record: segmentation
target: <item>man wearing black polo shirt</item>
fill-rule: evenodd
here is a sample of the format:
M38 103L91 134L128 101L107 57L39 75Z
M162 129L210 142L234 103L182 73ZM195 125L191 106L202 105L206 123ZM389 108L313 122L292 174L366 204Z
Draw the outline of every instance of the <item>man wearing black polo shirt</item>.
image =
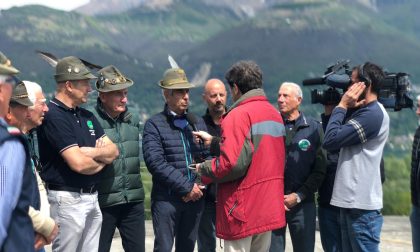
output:
M97 251L102 220L102 215L99 207L97 192L95 186L99 179L98 172L102 170L106 164L110 164L118 155L118 149L106 135L95 117L91 112L78 106L87 102L88 93L92 90L89 81L96 78L78 58L70 56L59 60L56 69L55 79L57 83L56 97L48 104L49 111L46 115L43 123L38 130L40 160L43 166L41 176L47 184L48 194L48 199L51 205L51 215L60 226L59 234L53 243L53 251Z

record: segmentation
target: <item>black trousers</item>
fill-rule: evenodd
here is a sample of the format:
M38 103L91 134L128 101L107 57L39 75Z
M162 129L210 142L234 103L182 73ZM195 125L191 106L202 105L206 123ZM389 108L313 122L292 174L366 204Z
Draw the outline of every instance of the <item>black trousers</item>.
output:
M197 200L199 201L184 203L185 202L163 201L152 201L152 206L151 206L153 222L153 226L155 238L154 243L154 252L171 252L175 239L175 252L193 252L197 238L198 228L201 216L204 206L204 199Z
M116 227L118 229L121 236L123 248L127 252L145 252L145 226L144 205L142 201L141 203L128 203L109 207L101 208L103 219L99 244L99 252L109 252Z

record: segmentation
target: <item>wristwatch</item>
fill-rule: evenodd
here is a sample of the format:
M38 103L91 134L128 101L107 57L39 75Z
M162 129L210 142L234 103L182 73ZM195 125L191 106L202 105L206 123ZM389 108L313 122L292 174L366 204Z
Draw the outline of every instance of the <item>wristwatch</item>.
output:
M301 203L301 198L299 193L296 193L296 201L298 204Z

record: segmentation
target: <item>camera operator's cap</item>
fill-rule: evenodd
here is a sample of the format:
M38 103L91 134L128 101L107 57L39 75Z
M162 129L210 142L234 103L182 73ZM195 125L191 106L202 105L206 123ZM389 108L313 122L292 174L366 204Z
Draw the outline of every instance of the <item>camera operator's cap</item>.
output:
M98 78L96 82L96 87L97 91L102 92L107 92L125 89L133 85L135 83L130 79L129 79L122 74L115 66L110 65L103 68L98 71Z
M194 88L195 86L188 82L188 80L185 73L183 69L179 68L172 68L170 69L169 69L164 72L163 79L159 82L159 86L164 89L187 89Z
M34 105L32 101L29 99L28 94L26 87L23 82L18 83L13 89L12 95L10 101L11 102L20 104L28 107Z
M79 58L73 56L69 56L59 60L56 67L56 71L55 78L56 82L63 82L68 81L77 80L96 79L97 77L92 74L89 70L82 62Z
M11 75L18 74L19 72L19 70L12 66L12 64L10 60L0 51L0 74L5 75Z

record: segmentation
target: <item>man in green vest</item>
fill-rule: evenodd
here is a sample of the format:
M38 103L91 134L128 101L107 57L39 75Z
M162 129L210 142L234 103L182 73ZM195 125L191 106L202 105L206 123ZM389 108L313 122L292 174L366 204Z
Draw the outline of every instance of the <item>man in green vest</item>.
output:
M144 195L140 172L139 143L140 126L139 125L139 118L129 112L126 105L128 100L127 96L129 87L133 85L133 81L127 78L114 66L107 66L98 71L98 79L96 83L96 88L99 93L96 106L92 110L107 135L118 147L120 155L107 167L102 172L101 182L98 184L99 202L103 217L99 246L99 252L109 251L115 230L118 227L122 240L122 244L125 251L145 251Z

